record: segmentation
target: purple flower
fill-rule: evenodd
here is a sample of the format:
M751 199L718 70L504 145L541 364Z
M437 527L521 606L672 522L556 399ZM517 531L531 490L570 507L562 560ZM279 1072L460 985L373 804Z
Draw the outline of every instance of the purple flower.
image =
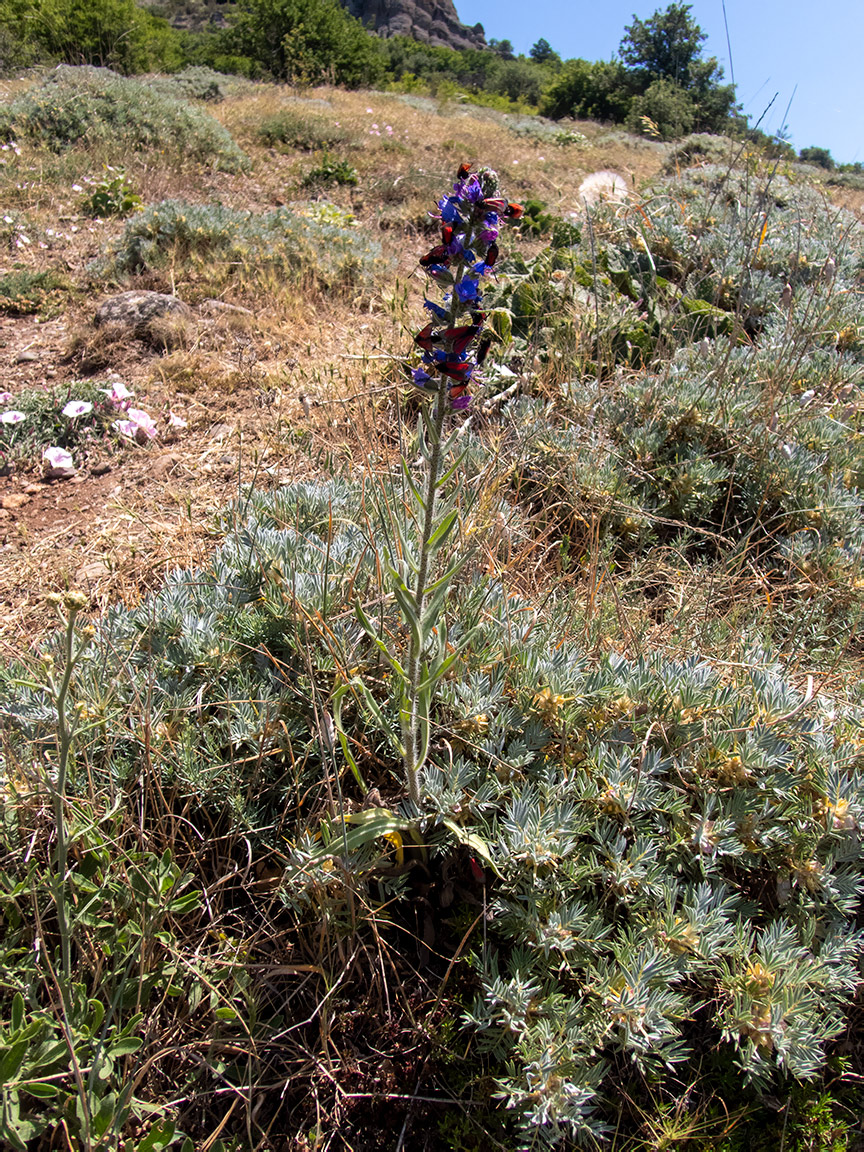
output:
M473 265L472 271L474 275L482 276L486 274L488 270L488 267L485 262L481 261Z
M464 393L456 397L451 397L450 402L450 409L453 411L464 411L468 409L472 398L469 394Z
M476 204L481 202L486 198L482 187L476 176L472 175L468 181L465 189L464 196L470 203Z
M416 386L425 389L425 386L433 379L423 368L414 368L411 373L412 381Z
M499 234L498 228L485 228L478 236L478 240L480 244L486 247L497 241Z
M462 303L479 302L480 298L480 293L477 281L466 277L455 285L455 291L459 299Z

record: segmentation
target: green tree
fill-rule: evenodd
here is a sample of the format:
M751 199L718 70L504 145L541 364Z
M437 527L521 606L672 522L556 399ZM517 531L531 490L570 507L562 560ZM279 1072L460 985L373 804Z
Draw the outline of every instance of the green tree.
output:
M691 4L672 3L664 10L657 9L650 18L644 21L634 16L619 46L620 57L630 73L635 90L645 98L653 88L651 103L669 115L669 131L675 121L682 125L691 120L687 105L692 104L692 121L688 130L720 130L726 125L734 108L734 86L721 84L723 71L715 58L702 59L702 47L708 37L691 17ZM686 93L690 100L682 99L681 93Z
M545 38L541 38L534 44L530 50L530 56L533 61L538 64L551 63L560 63L560 57L558 53L554 51L549 43Z
M512 42L508 39L499 40L495 39L491 39L488 44L491 51L505 60L511 60L515 58Z
M281 80L305 82L330 82L355 87L376 82L384 72L384 55L381 42L366 31L360 22L349 15L336 0L242 0L226 38L229 50L257 61L272 76Z
M700 60L703 44L708 37L690 17L691 5L673 2L664 11L658 10L645 22L634 15L632 24L626 27L619 49L621 60L631 69L644 71L652 77L672 80L686 88L691 82L693 65Z

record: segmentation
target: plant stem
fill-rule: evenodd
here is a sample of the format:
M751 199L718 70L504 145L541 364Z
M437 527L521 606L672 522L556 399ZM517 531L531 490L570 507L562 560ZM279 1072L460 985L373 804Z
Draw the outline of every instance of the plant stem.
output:
M65 816L65 792L73 733L66 716L66 701L75 663L74 642L74 628L77 609L71 608L69 612L64 640L65 668L59 688L54 693L57 722L58 758L56 779L50 784L57 839L54 876L54 896L61 942L61 966L59 986L64 994L68 994L69 983L71 976L71 938L67 913L65 885L69 846ZM48 682L54 688L53 676Z
M422 620L431 555L428 545L434 529L434 518L441 462L443 427L449 404L449 379L442 373L439 384L432 428L432 446L429 458L423 525L420 547L414 605L418 621ZM409 797L412 803L419 808L420 801L419 776L419 733L420 725L418 691L422 667L422 652L412 633L407 666L407 686L406 691L409 709L407 723L403 724L404 768ZM455 288L465 266L461 261L454 273L454 291L447 326L454 327L459 311L459 302ZM470 242L470 232L463 243L467 249Z

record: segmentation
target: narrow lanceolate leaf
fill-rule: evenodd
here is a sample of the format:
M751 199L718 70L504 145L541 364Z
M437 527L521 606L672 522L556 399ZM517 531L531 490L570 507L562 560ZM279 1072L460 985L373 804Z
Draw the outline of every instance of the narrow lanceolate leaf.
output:
M443 817L442 822L456 837L459 841L483 859L499 878L503 877L493 857L489 844L480 836L464 828L451 818Z
M364 792L368 792L362 774L350 749L348 738L342 723L342 705L345 697L349 691L349 686L341 685L334 693L332 703L334 724L344 756L358 784Z
M427 547L430 553L434 555L443 545L449 536L458 519L458 514L454 509L446 515L431 536L428 542Z
M355 614L358 620L373 642L386 658L396 674L404 678L405 673L399 662L379 635L378 630L369 620L358 600L355 604Z

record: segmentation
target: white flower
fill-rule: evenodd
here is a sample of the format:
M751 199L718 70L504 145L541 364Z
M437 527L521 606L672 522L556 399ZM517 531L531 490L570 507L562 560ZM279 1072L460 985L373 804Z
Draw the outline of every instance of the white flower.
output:
M168 422L171 427L180 429L188 427L188 422L183 419L172 412L170 412L168 418Z
M134 439L137 431L137 425L129 420L115 420L112 425L113 429L127 438Z
M73 459L70 453L59 447L53 446L44 450L42 458L46 473L53 478L61 478L71 475L76 471Z
M4 391L0 393L0 404L7 404L11 402L13 398L12 392Z
M10 425L15 425L26 419L26 414L17 410L10 410L0 414L0 423Z
M71 190L75 192L82 192L83 190L82 186L76 183L71 185Z
M73 400L68 402L62 410L62 415L72 418L88 414L93 411L93 403L79 400Z
M13 217L9 216L10 215L6 215L3 217L3 221L8 224L10 224L14 223Z

